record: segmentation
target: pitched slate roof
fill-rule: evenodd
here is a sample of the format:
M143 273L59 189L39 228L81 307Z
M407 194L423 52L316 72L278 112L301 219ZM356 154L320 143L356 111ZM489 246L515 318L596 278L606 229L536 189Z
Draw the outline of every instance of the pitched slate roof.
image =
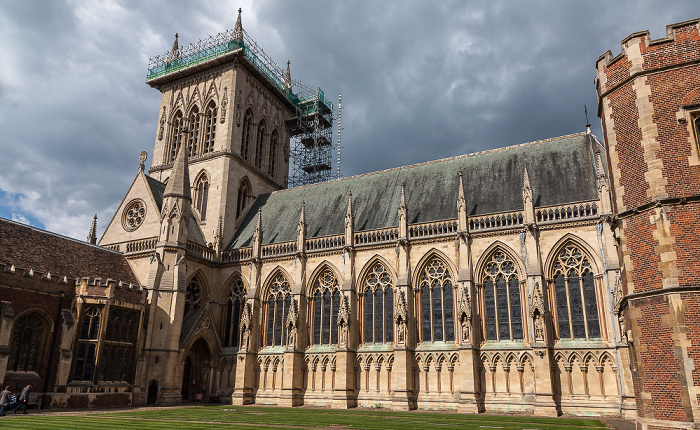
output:
M251 244L258 209L262 209L263 244L294 241L302 202L306 203L307 238L343 234L348 192L352 192L356 232L398 226L397 208L399 204L401 184L405 183L409 223L420 223L457 218L456 203L460 171L462 171L469 216L523 210L522 193L524 164L527 164L536 207L557 205L597 199L594 151L599 144L594 136L581 133L546 140L392 169L353 177L265 194L259 196L228 248L246 247Z
M78 279L83 277L98 278L105 280L109 278L126 283L139 285L138 280L132 271L125 257L120 253L101 247L5 219L0 217L0 262L28 270L32 269L42 273L50 273L54 276L74 278Z
M162 211L164 196L167 185L149 176L146 176L147 182L153 197L158 207L158 211ZM190 211L190 218L188 228L188 240L202 245L207 246L206 240L197 220L194 214ZM189 181L189 176L183 174L183 176L187 176L187 180ZM189 187L187 193L189 196Z

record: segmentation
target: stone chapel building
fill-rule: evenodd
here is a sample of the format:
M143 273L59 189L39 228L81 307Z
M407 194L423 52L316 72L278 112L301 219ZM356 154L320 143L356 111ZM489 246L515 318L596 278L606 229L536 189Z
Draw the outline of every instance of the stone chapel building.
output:
M585 132L290 189L285 181L289 166L289 143L301 105L292 88L289 66L284 77L274 73L248 47L239 14L234 30L213 46L191 51L177 46L149 71L147 83L162 93L151 168L146 171L144 152L138 173L98 244L124 256L143 291L141 314L135 299L129 306L139 324L125 390L100 376L100 350L68 365L63 383L56 390L54 404L70 404L71 398L95 391L128 393L132 404L175 404L186 400L230 399L235 404L317 405L341 408L378 405L395 409L446 409L469 413L492 411L634 417L642 428L688 428L700 418L700 295L697 282L700 185L700 19L667 26L667 38L651 41L648 32L635 33L623 40L621 55L604 54L597 62L596 84L605 143ZM108 309L95 303L72 309L77 323ZM71 357L79 357L88 341L74 335ZM326 100L303 100L322 110ZM85 359L97 372L85 374Z

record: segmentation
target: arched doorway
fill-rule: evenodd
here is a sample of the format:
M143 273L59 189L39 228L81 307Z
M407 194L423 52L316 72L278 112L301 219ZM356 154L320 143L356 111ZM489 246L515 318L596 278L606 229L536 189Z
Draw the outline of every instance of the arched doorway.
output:
M147 398L147 404L150 405L155 405L157 401L158 389L158 384L156 380L153 380L150 385L148 389Z
M209 393L211 370L211 353L207 344L201 337L192 346L189 350L186 355L181 392L183 401L204 400Z

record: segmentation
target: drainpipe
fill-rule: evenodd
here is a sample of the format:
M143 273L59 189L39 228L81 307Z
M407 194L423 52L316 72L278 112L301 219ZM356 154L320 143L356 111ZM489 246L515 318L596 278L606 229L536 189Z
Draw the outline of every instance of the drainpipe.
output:
M65 293L61 289L60 293L56 317L54 323L54 328L49 354L49 358L47 361L47 366L45 374L43 389L43 393L42 397L41 408L45 409L47 391L48 387L48 383L50 375L52 358L54 355L55 347L57 339L57 336L60 324L60 320L62 309L62 304Z
M620 363L619 349L617 343L617 322L615 318L613 310L612 295L610 287L605 250L604 249L602 238L602 222L597 224L596 223L596 228L605 271L605 280L607 288L610 311L610 316L612 324L614 339L613 339L615 350L615 357L618 371L617 372L618 384L620 388L620 401L618 411L620 417L622 417L621 409L622 409L624 395L623 390L624 388L622 384L621 375L622 369Z

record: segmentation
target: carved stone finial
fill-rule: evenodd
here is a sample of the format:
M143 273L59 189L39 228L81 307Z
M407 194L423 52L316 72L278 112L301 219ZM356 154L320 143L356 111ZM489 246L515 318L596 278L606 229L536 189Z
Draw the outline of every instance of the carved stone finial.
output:
M523 198L523 203L533 202L533 194L531 186L527 167L527 163L524 163L523 186L522 190Z
M347 226L352 224L353 222L354 217L352 205L352 194L353 193L349 192L348 199L347 210L346 208L345 225Z
M404 219L406 219L407 215L407 210L405 192L405 182L402 182L401 187L400 202L399 206L398 211L399 220Z
M234 28L233 35L233 39L237 39L242 40L243 36L243 32L241 18L242 9L240 7L238 10L238 15Z
M596 178L596 182L598 193L602 193L604 187L609 188L608 182L602 162L601 156L599 151L596 151L595 158Z
M172 61L179 59L179 52L178 37L178 33L175 34L175 39L170 53L169 60Z
M139 172L143 172L145 169L145 162L147 159L147 153L146 151L142 151L139 156L139 161L140 163L139 168Z
M458 211L460 211L466 209L466 199L464 191L463 180L463 175L461 169L459 172L459 185L457 203L457 207Z
M292 88L291 76L290 69L290 61L287 61L287 66L285 74L284 81L285 87L289 90L293 89Z
M96 244L96 240L97 240L96 236L97 222L97 214L95 214L93 220L87 239L87 242L92 244Z

